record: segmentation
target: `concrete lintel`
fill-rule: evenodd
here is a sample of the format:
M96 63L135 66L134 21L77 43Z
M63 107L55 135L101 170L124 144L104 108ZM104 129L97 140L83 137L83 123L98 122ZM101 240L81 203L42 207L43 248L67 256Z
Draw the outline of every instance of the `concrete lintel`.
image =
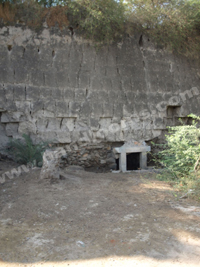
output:
M131 147L124 146L116 148L113 149L114 153L133 153L142 152L146 152L151 151L151 147L149 146L139 146Z
M129 153L133 153L142 152L146 152L151 150L150 146L137 146L135 147L122 147L121 150L121 154L122 152Z

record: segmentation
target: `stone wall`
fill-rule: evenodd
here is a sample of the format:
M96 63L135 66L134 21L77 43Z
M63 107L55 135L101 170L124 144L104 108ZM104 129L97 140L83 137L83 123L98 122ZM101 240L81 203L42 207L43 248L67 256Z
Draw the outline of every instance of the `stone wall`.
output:
M114 155L112 150L114 145L116 144L110 143L102 144L95 144L84 143L80 144L73 144L67 145L64 147L67 156L63 158L63 162L64 166L73 165L78 165L83 167L89 170L101 171L110 170L110 169L115 170L117 166L115 159L115 155Z
M24 133L29 133L35 141L46 140L60 144L90 143L91 144L123 142L133 139L139 141L148 141L160 136L167 126L176 124L179 117L185 119L188 114L193 113L200 115L199 105L200 95L199 79L200 75L200 70L198 62L168 53L161 49L156 48L149 39L141 35L125 38L123 42L101 48L97 50L90 42L86 41L67 30L51 29L45 28L38 34L26 28L9 26L0 28L0 138L1 148L5 145L9 137L19 137Z

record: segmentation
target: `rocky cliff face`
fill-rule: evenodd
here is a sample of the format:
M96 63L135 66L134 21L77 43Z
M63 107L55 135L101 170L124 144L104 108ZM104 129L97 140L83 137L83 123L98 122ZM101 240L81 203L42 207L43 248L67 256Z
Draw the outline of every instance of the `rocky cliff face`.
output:
M147 37L141 36L127 37L123 42L97 50L88 42L67 32L61 32L55 29L50 30L45 27L40 35L28 29L18 27L2 27L0 31L0 138L2 147L7 141L8 137L18 137L25 133L30 133L35 140L50 140L56 143L66 144L79 142L91 143L124 142L131 139L139 141L147 141L160 136L167 126L176 124L179 117L184 118L191 113L199 115L200 89L199 85L200 69L197 62L170 54L163 50L154 47Z

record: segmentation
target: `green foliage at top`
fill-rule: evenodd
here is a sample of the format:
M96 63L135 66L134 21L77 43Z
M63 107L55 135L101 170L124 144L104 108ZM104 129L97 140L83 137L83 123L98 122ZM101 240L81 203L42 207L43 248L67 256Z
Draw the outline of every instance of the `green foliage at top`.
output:
M63 26L66 26L68 21L68 26L82 33L84 37L89 39L95 42L104 44L112 42L119 38L121 38L126 34L133 35L137 32L143 33L149 36L157 44L171 51L187 56L199 58L200 52L200 0L120 0L44 0L0 0L1 4L9 3L12 7L13 16L6 15L2 7L2 13L0 7L0 17L4 15L4 21L8 18L14 17L15 21L23 17L28 26L32 27L40 25L46 20L49 27L59 25L60 29L63 21ZM58 6L63 7L63 12L53 12Z
M24 140L15 139L11 139L9 143L8 142L8 147L7 152L18 162L22 164L30 164L36 166L42 165L43 155L44 152L49 145L49 143L47 142L43 142L39 144L33 144L33 142L29 135L23 134L23 136Z
M166 178L174 181L178 184L180 190L180 186L184 189L188 190L192 188L198 192L198 197L200 200L200 173L199 169L200 161L200 129L198 125L200 118L192 114L188 116L194 118L192 125L186 125L171 127L169 127L169 132L166 138L167 143L161 147L163 150L158 153L159 159L159 163L166 169L160 176L160 178Z
M79 0L75 1L69 0L65 0L68 7L67 15L70 21L70 25L74 26L83 33L86 38L100 42L107 43L116 39L122 36L124 28L125 16L125 8L122 2L117 2L114 0L93 0L95 1L87 0Z
M200 39L200 0L134 0L132 1L128 1L129 13L129 21L134 23L142 31L150 36L157 44L161 45L169 50L188 56L199 57L200 47L199 43ZM130 27L129 31L132 32L134 29Z

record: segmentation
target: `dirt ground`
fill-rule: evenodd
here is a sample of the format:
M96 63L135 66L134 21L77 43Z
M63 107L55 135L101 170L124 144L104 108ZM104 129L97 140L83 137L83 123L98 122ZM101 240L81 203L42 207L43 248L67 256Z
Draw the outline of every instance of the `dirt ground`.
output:
M193 266L200 266L200 204L188 199L181 199L176 197L177 193L167 183L155 180L155 174L150 172L132 172L123 174L119 173L93 173L71 168L65 172L65 180L53 181L39 179L40 169L33 169L11 180L7 179L5 183L0 185L0 266L98 266ZM14 167L16 163L0 161L0 174Z

